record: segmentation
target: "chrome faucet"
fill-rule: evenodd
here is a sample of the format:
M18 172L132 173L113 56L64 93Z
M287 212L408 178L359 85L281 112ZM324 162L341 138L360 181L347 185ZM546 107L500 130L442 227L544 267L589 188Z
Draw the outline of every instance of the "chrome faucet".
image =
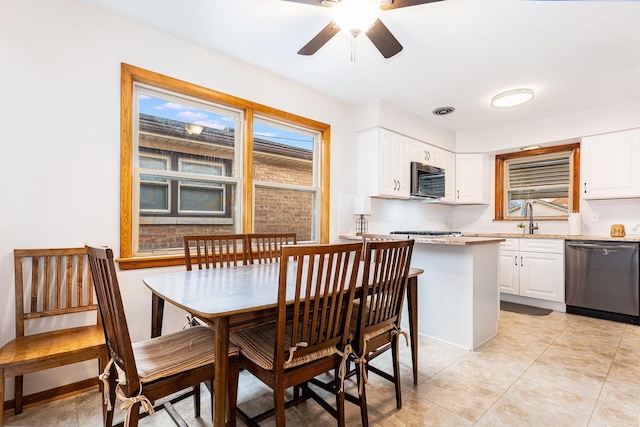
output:
M538 225L533 223L533 206L531 202L527 202L525 206L525 214L526 216L528 211L529 219L529 225L528 230L529 228L529 234L534 234L534 230L538 230Z

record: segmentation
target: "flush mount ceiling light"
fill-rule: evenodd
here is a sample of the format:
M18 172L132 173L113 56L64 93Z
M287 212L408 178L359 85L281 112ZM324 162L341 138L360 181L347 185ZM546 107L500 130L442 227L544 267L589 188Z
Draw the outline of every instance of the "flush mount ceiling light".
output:
M516 89L503 92L496 95L491 99L491 105L496 108L508 108L518 106L526 103L530 101L534 98L534 92L532 89L524 88Z

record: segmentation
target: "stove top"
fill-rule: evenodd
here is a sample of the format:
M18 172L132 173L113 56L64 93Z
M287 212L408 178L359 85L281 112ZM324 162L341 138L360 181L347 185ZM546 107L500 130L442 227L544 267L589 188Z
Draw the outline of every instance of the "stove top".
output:
M421 231L393 231L389 234L401 234L412 235L433 236L460 237L464 235L459 231L435 231L423 230Z

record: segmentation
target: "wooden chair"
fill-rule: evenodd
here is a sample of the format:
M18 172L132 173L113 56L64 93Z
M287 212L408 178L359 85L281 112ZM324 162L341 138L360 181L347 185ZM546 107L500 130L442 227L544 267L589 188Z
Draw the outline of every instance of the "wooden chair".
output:
M185 261L187 270L192 270L194 258L199 269L233 266L251 264L251 257L249 253L249 248L248 239L246 234L223 234L219 235L210 235L184 236L184 243Z
M90 274L86 265L86 248L61 248L59 249L18 249L14 251L15 285L16 338L5 344L0 350L0 427L2 423L2 408L4 401L5 378L15 377L15 400L14 413L19 414L23 409L23 375L43 370L94 359L99 359L101 369L106 363L107 355L102 327L99 323ZM60 316L88 311L96 311L95 323L91 325L57 330L33 334L26 334L29 329L25 324L32 324L38 319ZM56 323L60 325L63 321L61 317Z
M282 248L282 257L280 262L277 316L276 322L235 331L230 334L231 340L237 344L241 351L240 364L274 391L275 408L258 415L251 419L238 408L238 414L250 425L275 414L277 426L285 426L285 407L311 397L336 418L341 426L345 424L344 405L344 394L341 389L336 389L336 408L332 407L309 388L307 382L316 376L331 370L337 371L349 351L346 345L347 336L361 256L361 245L357 243L332 245L286 246ZM285 388L302 385L304 394L293 401L285 402Z
M153 413L153 404L156 400L190 387L194 388L194 409L196 418L200 415L200 383L204 382L213 383L214 372L215 334L211 329L202 326L187 328L171 334L132 344L130 338L116 273L112 250L108 248L87 246L90 266L95 286L97 298L104 329L104 335L111 358L101 378L105 384L104 389L103 411L105 426L111 426L113 422L113 406L116 395L128 408L126 415L125 425L136 427L140 416L139 411L141 404L146 412ZM230 382L229 395L230 423L235 426L235 403L237 387L238 366L236 359L239 350L232 345L229 350L231 375L237 378ZM211 403L213 415L213 390Z
M401 310L407 285L414 240L378 240L366 242L362 292L364 303L355 305L350 330L353 353L352 358L356 365L355 372L358 379L358 398L347 395L346 398L360 406L363 427L368 425L366 394L367 371L373 372L395 384L396 402L398 410L402 407L398 345L398 335L403 334L407 339L407 334L400 329ZM392 350L393 376L369 364L369 361L390 349Z
M248 250L249 246L247 234L223 234L219 235L192 235L183 237L186 270L191 271L194 265L197 265L198 269L224 267L251 264L251 258ZM161 336L164 311L164 300L155 294L152 294L152 305L151 338ZM187 316L189 324L196 325L201 323L191 316Z
M249 252L253 264L278 262L280 258L283 245L297 245L297 235L294 233L253 233L248 235L249 245Z

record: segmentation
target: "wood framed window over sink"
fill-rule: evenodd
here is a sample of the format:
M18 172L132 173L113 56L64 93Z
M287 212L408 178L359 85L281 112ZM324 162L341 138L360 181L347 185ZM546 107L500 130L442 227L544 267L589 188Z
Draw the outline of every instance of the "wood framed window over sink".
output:
M496 155L495 166L495 220L523 220L526 216L526 204L531 203L536 220L566 220L570 212L579 212L579 197L580 143L570 144Z

